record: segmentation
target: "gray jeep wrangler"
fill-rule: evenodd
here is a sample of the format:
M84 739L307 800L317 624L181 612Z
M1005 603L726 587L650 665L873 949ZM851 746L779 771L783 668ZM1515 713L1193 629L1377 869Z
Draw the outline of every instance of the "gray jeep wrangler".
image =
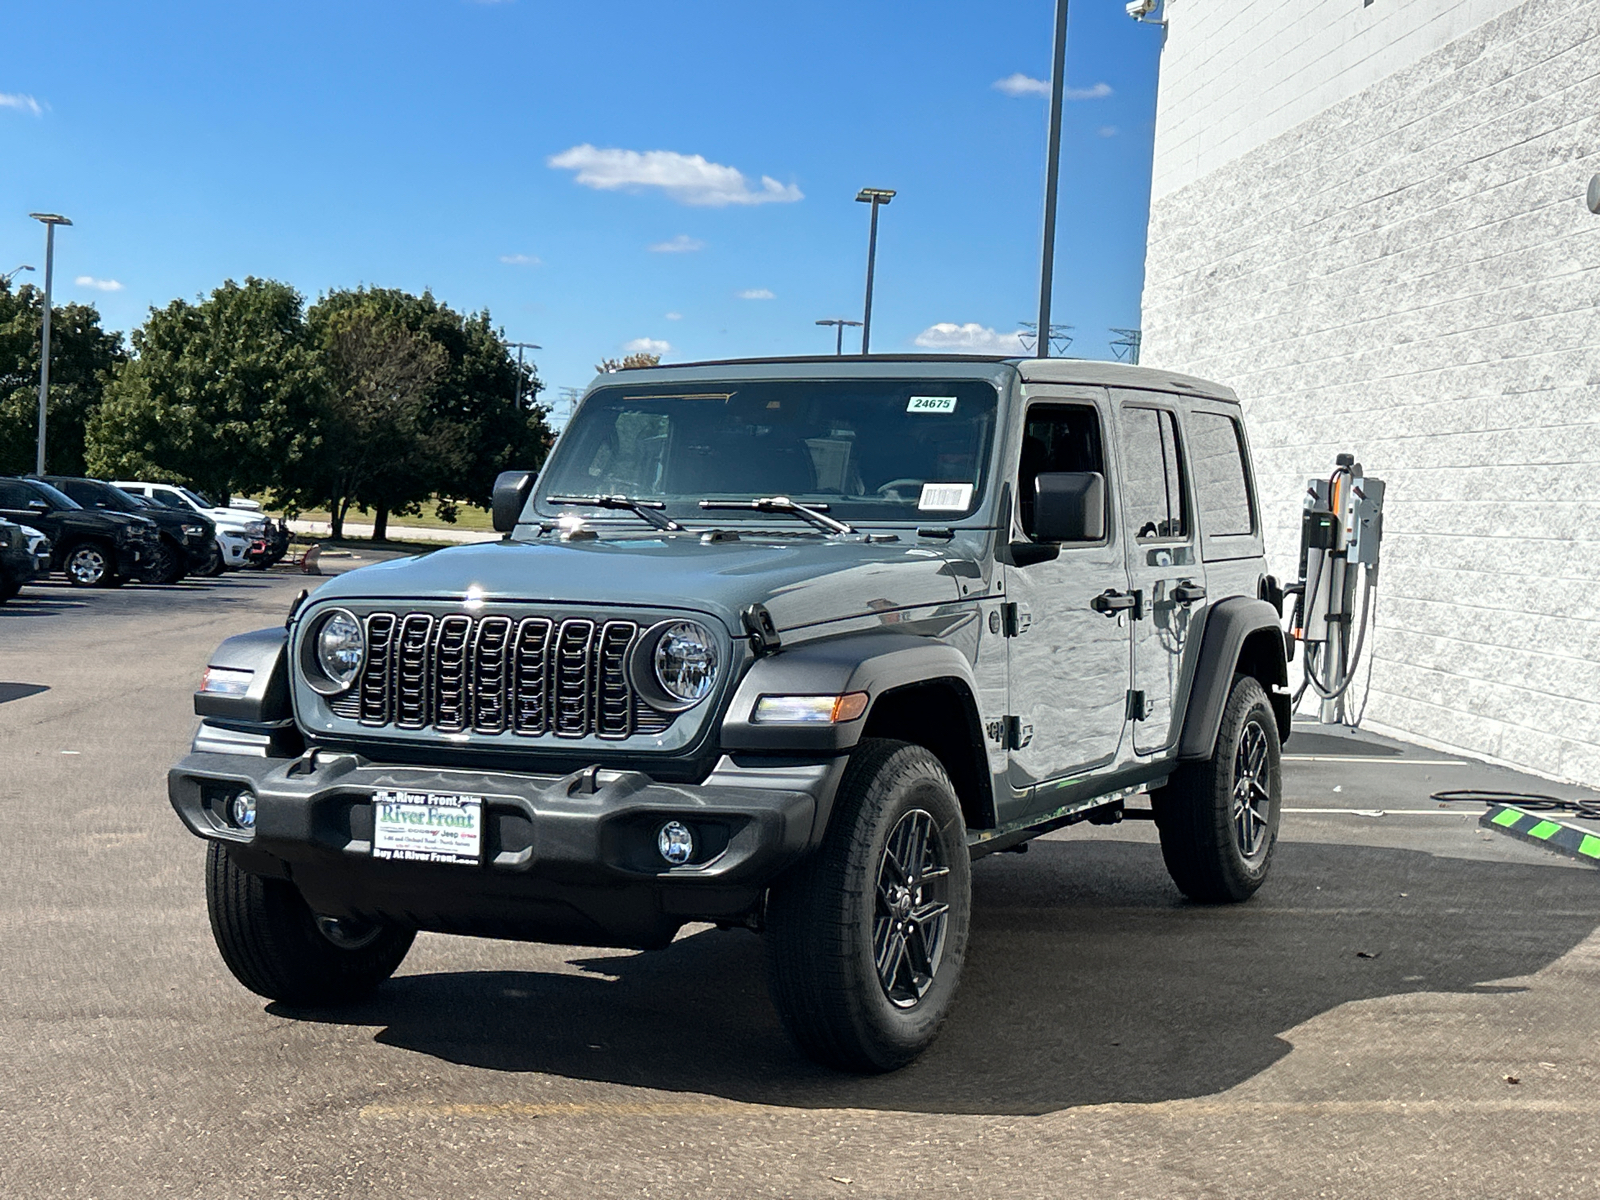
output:
M1280 744L1290 729L1280 590L1266 572L1258 500L1239 405L1227 388L1158 370L1080 361L874 357L734 362L624 371L595 381L540 474L503 473L492 497L500 540L367 567L326 582L278 628L227 639L214 655L195 704L202 724L168 784L175 811L209 846L206 895L222 958L245 987L284 1003L324 1005L360 997L396 971L418 930L569 944L661 948L691 921L758 930L767 938L773 1002L802 1053L856 1072L899 1068L929 1045L953 1002L969 935L971 860L1077 822L1153 815L1171 878L1198 903L1243 901L1264 881L1273 853L1280 808Z

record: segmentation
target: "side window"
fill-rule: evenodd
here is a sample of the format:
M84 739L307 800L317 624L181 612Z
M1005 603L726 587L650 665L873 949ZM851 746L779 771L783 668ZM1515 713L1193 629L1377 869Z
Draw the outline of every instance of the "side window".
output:
M92 485L79 481L68 481L59 489L65 492L68 496L86 508L101 507L100 499L96 494Z
M1190 525L1188 517L1183 468L1174 414L1165 410L1128 407L1123 410L1124 494L1130 527L1139 540L1188 538Z
M1207 537L1252 534L1255 526L1246 474L1242 435L1237 421L1223 414L1196 412L1190 414L1188 425L1198 507Z
M1099 414L1092 405L1036 404L1028 409L1019 461L1018 488L1019 517L1023 530L1031 539L1034 535L1033 515L1036 493L1035 480L1040 473L1073 472L1105 472Z
M11 509L25 509L32 494L23 483L9 480L0 480L0 507Z

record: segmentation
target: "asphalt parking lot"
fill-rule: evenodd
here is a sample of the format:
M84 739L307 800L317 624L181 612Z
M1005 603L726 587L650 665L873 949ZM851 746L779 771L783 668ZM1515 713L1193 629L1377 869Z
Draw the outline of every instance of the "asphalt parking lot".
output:
M228 976L211 942L202 893L203 848L169 811L163 777L193 732L190 696L210 651L225 635L278 622L306 578L248 573L171 588L105 592L32 585L0 615L0 1194L21 1197L865 1196L1304 1197L1591 1197L1600 1193L1600 871L1478 827L1481 808L1431 803L1441 787L1578 792L1379 739L1298 733L1286 749L1286 812L1274 878L1250 904L1225 909L1189 906L1167 880L1148 823L1068 830L976 864L973 947L956 1013L932 1053L897 1075L864 1080L824 1073L789 1050L765 995L756 936L701 930L651 955L422 936L398 976L357 1009L307 1012L261 1002Z

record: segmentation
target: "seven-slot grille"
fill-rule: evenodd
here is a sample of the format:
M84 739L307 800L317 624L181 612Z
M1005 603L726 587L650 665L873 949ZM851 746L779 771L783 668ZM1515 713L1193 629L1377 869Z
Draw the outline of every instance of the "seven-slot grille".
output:
M569 618L449 615L376 612L364 617L368 659L352 689L328 701L335 715L367 726L443 732L620 739L665 731L674 717L648 707L627 681L626 658L642 628L634 621Z

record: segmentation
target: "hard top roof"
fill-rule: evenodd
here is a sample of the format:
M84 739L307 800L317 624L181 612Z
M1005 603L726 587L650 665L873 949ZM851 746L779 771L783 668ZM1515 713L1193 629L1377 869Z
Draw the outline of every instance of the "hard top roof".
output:
M874 354L801 356L712 360L647 367L632 367L613 373L637 384L692 380L826 377L831 378L882 378L911 373L903 369L913 366L940 377L987 377L1015 370L1023 382L1052 383L1133 388L1154 391L1184 393L1237 403L1233 390L1214 382L1159 368L1096 360L1061 358L1043 359L977 355L933 354ZM601 374L591 386L623 381Z

